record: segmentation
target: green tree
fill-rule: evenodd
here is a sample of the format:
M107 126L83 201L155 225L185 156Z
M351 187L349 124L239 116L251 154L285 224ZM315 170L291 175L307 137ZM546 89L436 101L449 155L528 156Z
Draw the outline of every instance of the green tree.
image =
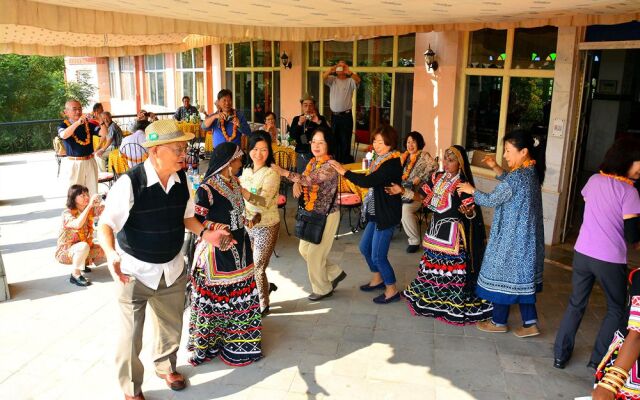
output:
M4 122L59 118L66 99L70 97L76 98L85 106L88 102L89 98L96 88L85 81L66 83L64 79L64 61L63 57L24 56L11 54L0 55L0 81L0 107L3 111L0 115L0 122Z

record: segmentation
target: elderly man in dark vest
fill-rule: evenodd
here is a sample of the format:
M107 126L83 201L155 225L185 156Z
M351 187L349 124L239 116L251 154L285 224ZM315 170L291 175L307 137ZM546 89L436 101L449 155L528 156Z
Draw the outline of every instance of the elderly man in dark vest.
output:
M183 134L173 120L161 120L151 124L145 129L146 140L141 144L149 149L149 158L129 171L117 181L108 193L105 209L100 219L99 233L100 243L105 251L110 269L116 283L122 326L122 331L116 355L118 378L126 399L145 399L142 393L143 365L139 358L141 348L146 305L150 305L156 322L154 352L155 373L173 390L182 390L186 385L185 378L176 371L176 358L181 336L186 284L188 279L184 266L184 259L181 251L185 228L198 235L215 246L227 246L232 239L227 230L206 230L194 216L194 203L190 196L186 176L182 169L185 161L187 141L193 139L193 133Z

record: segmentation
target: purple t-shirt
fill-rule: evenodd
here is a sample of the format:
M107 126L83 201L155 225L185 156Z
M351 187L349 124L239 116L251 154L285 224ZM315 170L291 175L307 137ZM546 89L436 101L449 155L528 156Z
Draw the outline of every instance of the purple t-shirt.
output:
M627 247L624 237L624 223L623 216L630 214L640 214L640 197L636 188L626 183L596 173L588 181L581 193L585 200L585 207L583 221L575 247L576 251L593 258L612 263L627 264Z

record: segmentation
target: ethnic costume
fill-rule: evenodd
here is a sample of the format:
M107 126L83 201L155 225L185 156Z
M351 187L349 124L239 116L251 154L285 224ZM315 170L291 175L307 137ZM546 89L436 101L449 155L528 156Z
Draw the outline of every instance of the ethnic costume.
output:
M262 324L258 294L255 279L250 239L245 229L244 203L239 182L236 177L225 178L218 173L234 159L242 155L237 145L230 143L224 143L216 147L208 172L208 176L198 190L196 196L196 217L206 226L217 229L228 228L237 243L233 245L227 250L222 250L202 241L196 247L190 279L192 287L188 350L194 352L188 361L193 365L197 365L218 356L227 364L234 366L244 366L261 358L261 334Z
M466 194L458 195L456 190L458 183L466 181L474 183L464 149L459 146L455 146L446 151L455 155L459 162L460 168L459 173L454 176L448 176L443 172L434 173L429 181L422 186L421 190L424 196L423 204L433 212L431 223L423 239L424 253L420 262L417 276L403 292L410 310L415 315L432 317L447 323L457 325L473 324L491 317L492 305L474 295L473 290L483 255L485 234L481 211L476 206L473 218L469 219L457 209L462 205L468 206L473 205L473 197Z

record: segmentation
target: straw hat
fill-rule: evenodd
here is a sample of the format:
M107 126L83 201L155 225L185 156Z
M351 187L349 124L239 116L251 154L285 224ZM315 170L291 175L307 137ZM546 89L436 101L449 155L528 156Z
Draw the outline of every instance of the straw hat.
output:
M316 101L315 98L310 94L307 92L306 91L300 100L300 103L302 103L307 100L311 100L315 105Z
M183 133L177 123L173 120L166 119L168 120L159 120L152 123L145 129L145 141L141 145L146 148L169 143L188 141L194 138L194 133Z

